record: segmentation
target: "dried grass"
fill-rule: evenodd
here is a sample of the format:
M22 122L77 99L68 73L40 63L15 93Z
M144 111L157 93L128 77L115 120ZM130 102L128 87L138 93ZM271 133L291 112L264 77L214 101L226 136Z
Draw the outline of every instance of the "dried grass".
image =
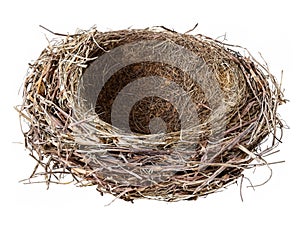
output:
M272 153L281 140L283 125L277 114L277 106L284 102L280 85L266 67L257 62L244 48L226 44L201 35L181 34L161 27L148 29L100 32L95 29L83 31L52 41L30 68L24 84L23 103L18 109L21 117L27 121L28 130L24 131L26 146L37 161L37 165L30 179L44 174L47 183L60 182L62 176L69 174L82 185L97 185L100 193L110 193L119 198L129 201L140 198L148 198L168 201L189 200L215 192L232 183L242 176L244 170L260 165L269 165L263 157ZM82 84L82 80L90 67L96 59L118 47L133 43L148 43L153 40L162 43L158 48L162 54L170 43L188 50L202 59L212 72L214 78L217 82L219 89L212 88L212 84L203 82L197 86L185 71L175 66L160 62L140 62L118 71L105 87L106 92L98 96L96 106L84 98L86 89ZM111 101L115 96L128 82L142 77L147 78L150 74L155 74L182 86L196 104L199 123L193 127L186 128L180 127L180 120L175 109L168 102L156 101L156 106L150 103L153 99L144 98L139 105L142 109L135 108L134 117L130 117L129 121L136 134L125 132L111 124ZM153 117L162 117L168 122L167 134L152 134L149 130L149 118L146 114L150 106L158 107L153 111ZM191 65L191 60L177 62L188 71ZM123 49L128 58L139 57L139 53L127 51ZM190 142L178 145L183 136L190 137ZM226 110L226 115L217 107L221 100ZM267 140L272 140L268 147L261 144ZM182 60L178 51L173 59ZM161 90L169 91L167 83ZM178 92L174 91L173 96L183 96ZM145 87L140 89L142 93L148 87L145 82ZM242 56L238 51L246 52L247 56ZM38 172L38 167L42 167L45 172ZM222 100L219 94L217 90L222 92ZM171 117L163 117L167 112Z

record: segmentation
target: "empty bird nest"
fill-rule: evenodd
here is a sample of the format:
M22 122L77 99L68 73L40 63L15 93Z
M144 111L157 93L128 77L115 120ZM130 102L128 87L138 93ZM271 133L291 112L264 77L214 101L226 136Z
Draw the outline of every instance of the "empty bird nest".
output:
M21 118L26 121L27 126L23 128L26 146L37 163L31 178L43 175L47 183L58 182L69 173L75 181L84 186L95 185L100 193L110 193L119 198L130 201L141 198L145 198L169 201L189 200L215 192L233 183L242 176L245 169L268 164L264 157L272 153L281 139L283 125L277 114L277 106L284 102L280 86L267 68L255 60L245 48L226 44L202 35L183 34L160 27L144 29L132 29L116 31L102 32L96 30L80 31L73 35L61 35L52 41L35 62L31 64L23 88L23 104L18 108Z

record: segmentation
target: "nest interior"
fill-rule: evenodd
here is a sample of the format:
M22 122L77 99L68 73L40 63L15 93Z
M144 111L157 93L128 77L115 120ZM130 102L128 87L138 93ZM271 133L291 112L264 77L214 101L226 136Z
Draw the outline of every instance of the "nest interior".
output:
M250 55L242 56L237 50L247 51L243 47L227 45L202 35L183 34L161 28L101 32L96 30L81 31L52 42L31 65L24 84L23 103L19 109L21 117L27 121L28 130L24 131L26 146L37 161L37 165L31 177L44 175L47 183L56 182L62 175L69 174L82 185L97 185L97 190L102 193L110 193L119 198L130 201L140 198L145 198L169 201L189 200L215 192L237 180L245 169L267 164L263 157L271 153L281 140L283 125L277 114L277 106L284 102L280 86L270 72ZM102 58L116 49L120 49L118 55L107 62ZM117 69L104 83L104 74L112 69L111 61ZM119 106L114 112L114 105L121 93L123 93ZM262 143L267 139L272 140L268 146L262 147ZM129 105L130 94L135 96L136 101ZM198 65L192 60L202 59ZM191 71L198 71L195 76L191 76ZM41 167L45 170L39 173L37 167ZM192 108L185 106L192 101ZM99 90L99 82L103 84Z

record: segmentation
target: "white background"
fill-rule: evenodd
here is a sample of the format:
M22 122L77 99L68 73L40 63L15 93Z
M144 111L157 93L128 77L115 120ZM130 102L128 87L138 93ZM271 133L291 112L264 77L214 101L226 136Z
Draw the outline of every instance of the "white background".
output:
M299 224L299 149L299 140L297 130L299 123L297 107L299 103L299 37L299 10L294 0L276 1L253 0L249 1L191 1L169 2L160 0L144 1L55 1L11 1L0 2L0 35L1 53L0 57L1 97L1 121L0 202L0 224L130 224L263 224L282 223ZM283 84L286 96L291 102L281 107L280 114L292 128L285 131L284 142L279 148L281 152L269 160L287 160L284 164L271 166L274 174L270 182L254 191L247 187L247 181L243 186L244 203L240 199L238 186L234 185L220 193L189 202L167 203L154 201L138 200L133 204L118 200L106 207L114 198L108 195L101 197L94 187L80 188L73 185L51 185L49 190L42 184L25 185L17 181L29 177L35 164L22 145L15 142L24 142L20 131L17 113L13 110L13 106L21 103L21 96L17 94L27 71L28 63L37 58L41 51L47 45L46 36L51 39L52 35L39 28L40 24L56 32L65 33L72 33L78 28L87 29L96 24L99 30L122 29L129 27L140 28L156 25L163 25L183 33L193 27L197 22L199 25L195 32L204 34L215 38L226 33L228 42L245 46L253 53L261 52L269 64L272 72L279 78L282 69L284 73ZM264 169L246 174L255 184L263 181L269 174Z

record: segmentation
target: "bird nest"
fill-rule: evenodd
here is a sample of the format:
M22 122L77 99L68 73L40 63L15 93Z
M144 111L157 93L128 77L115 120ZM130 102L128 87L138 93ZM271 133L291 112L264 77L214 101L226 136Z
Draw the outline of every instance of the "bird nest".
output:
M281 139L282 124L277 114L277 106L284 102L280 86L266 67L260 64L242 47L225 44L202 35L181 34L162 27L147 29L134 29L105 32L100 32L95 29L81 31L52 41L35 62L31 64L24 84L23 103L19 109L21 117L27 121L27 128L24 132L26 147L38 163L31 178L44 175L47 183L60 182L62 177L69 174L82 185L97 185L97 190L101 193L110 193L119 198L130 201L140 198L148 198L168 201L189 200L215 192L232 183L242 176L245 169L260 165L268 165L264 157L272 153ZM270 144L262 145L268 139ZM244 57L239 51L246 52Z

